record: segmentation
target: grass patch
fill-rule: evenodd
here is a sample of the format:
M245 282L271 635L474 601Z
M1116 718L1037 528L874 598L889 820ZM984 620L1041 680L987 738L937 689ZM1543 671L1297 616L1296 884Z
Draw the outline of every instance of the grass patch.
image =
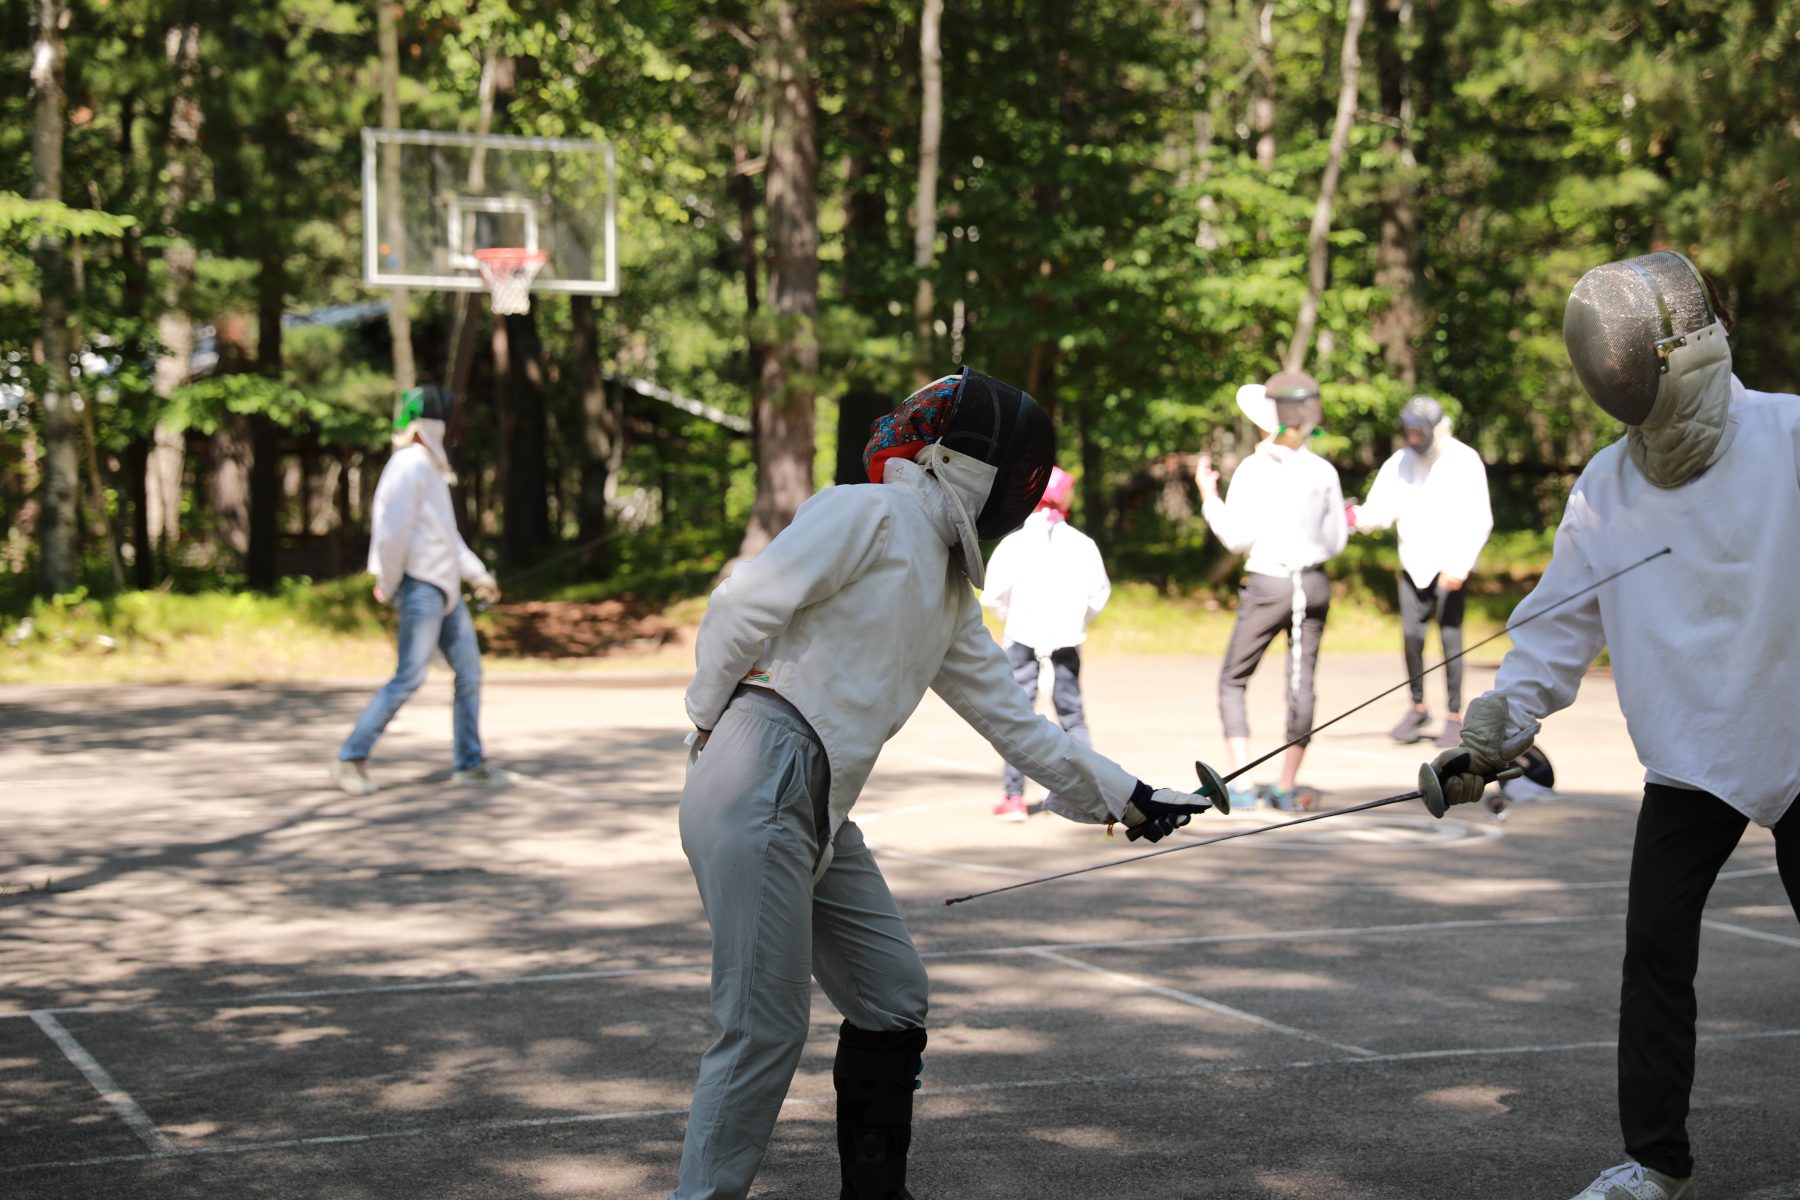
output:
M242 591L221 578L211 590L130 592L106 597L79 591L51 600L7 595L0 627L0 683L229 682L381 677L392 671L394 613L374 601L367 576L321 582L290 578L272 595ZM541 571L522 571L506 606L475 616L485 644L524 652L488 655L489 670L497 673L684 672L692 667L691 638L726 552L716 545L682 545L685 556L642 542L623 548L618 573L608 581L581 580L574 556L550 557ZM1111 603L1089 632L1091 655L1221 655L1233 625L1238 573L1213 571L1217 583L1176 583L1206 577L1186 561L1182 569L1116 582ZM1358 538L1331 564L1334 598L1325 652L1398 652L1401 637L1396 607L1397 549L1390 537ZM1549 560L1548 532L1499 534L1491 541L1469 590L1466 625L1469 644L1497 632ZM1497 659L1511 644L1503 638L1478 654L1482 661Z

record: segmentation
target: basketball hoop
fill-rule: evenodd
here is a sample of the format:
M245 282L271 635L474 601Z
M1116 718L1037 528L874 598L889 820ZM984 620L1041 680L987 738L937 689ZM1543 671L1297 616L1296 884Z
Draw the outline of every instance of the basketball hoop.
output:
M522 314L529 311L531 283L550 256L544 251L513 247L494 247L474 250L473 254L480 274L490 293L492 311L500 316Z

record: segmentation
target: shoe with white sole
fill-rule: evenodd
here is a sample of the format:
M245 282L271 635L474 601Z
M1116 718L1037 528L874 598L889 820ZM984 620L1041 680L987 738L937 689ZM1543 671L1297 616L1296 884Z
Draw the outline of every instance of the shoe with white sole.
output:
M1605 1171L1572 1200L1698 1200L1697 1188L1692 1178L1678 1179L1646 1167L1635 1161L1630 1161Z
M517 780L512 773L496 767L485 761L470 768L453 772L450 779L453 784L469 786L498 786L510 784Z
M378 791L378 786L366 773L366 760L359 759L353 760L334 759L329 770L331 780L340 790L355 796L366 796Z
M1021 795L1005 795L993 811L994 816L1004 821L1021 822L1028 820L1030 809Z

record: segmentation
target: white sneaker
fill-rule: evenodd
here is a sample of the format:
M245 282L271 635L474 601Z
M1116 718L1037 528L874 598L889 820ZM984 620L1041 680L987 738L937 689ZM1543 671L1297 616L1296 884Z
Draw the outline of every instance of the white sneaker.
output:
M503 786L516 782L516 776L510 772L494 767L485 761L471 768L453 772L451 778L453 784L468 786Z
M355 796L367 796L378 790L376 784L367 774L364 760L348 760L334 759L331 764L329 774L333 782L340 790Z
M1646 1167L1635 1161L1630 1161L1605 1171L1572 1200L1699 1200L1696 1186L1692 1178L1677 1179Z

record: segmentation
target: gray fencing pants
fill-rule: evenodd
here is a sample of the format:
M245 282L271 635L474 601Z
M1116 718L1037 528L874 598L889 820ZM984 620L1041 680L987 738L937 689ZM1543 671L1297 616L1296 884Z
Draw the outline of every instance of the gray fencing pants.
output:
M712 929L712 1008L722 1033L704 1054L688 1120L678 1181L670 1200L739 1200L747 1195L802 1053L810 1026L812 977L844 1018L863 1030L894 1031L924 1027L929 990L923 964L858 827L847 820L837 831L831 863L816 882L812 875L823 856L829 781L828 759L808 723L787 702L762 689L740 687L688 774L680 805L680 834Z

